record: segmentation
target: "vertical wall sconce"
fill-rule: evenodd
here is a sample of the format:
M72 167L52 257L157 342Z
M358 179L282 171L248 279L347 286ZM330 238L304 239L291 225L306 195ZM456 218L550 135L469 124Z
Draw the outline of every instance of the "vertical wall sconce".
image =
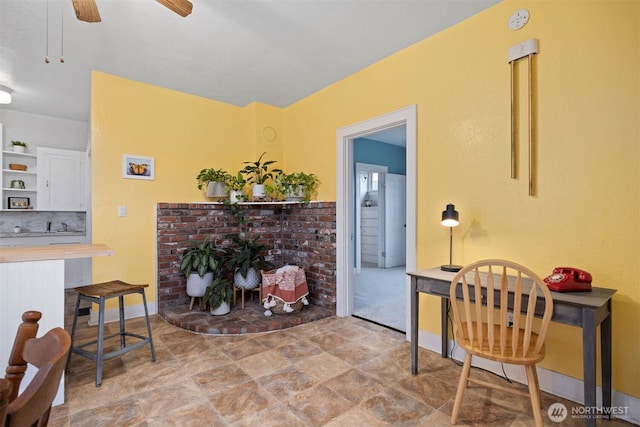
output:
M447 204L446 209L442 213L442 219L441 224L450 228L450 237L449 264L441 266L441 270L451 272L456 272L462 269L462 266L452 264L452 229L459 224L459 213L455 210L455 206L452 204Z

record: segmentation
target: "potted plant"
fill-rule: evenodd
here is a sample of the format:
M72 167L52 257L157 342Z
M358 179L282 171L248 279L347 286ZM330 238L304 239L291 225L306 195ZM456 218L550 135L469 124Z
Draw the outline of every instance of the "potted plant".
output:
M253 289L261 284L260 270L265 264L265 258L266 246L257 243L257 239L252 240L244 239L237 234L230 234L226 236L236 244L236 248L227 248L227 265L234 273L234 283L236 287L247 289Z
M206 168L200 171L196 178L198 183L198 189L207 189L206 193L207 197L218 198L226 197L226 192L225 183L230 175L222 169Z
M236 203L244 199L244 195L243 191L245 186L246 186L247 182L241 172L238 172L237 175L233 175L229 174L225 183L227 188L229 191L229 199L231 203Z
M278 201L285 200L285 188L283 184L282 177L286 175L282 174L279 174L274 176L269 184L265 184L265 195L267 200L274 201Z
M204 300L206 304L208 304L211 315L220 315L229 314L231 307L231 300L233 293L232 284L229 280L222 277L216 277L209 286L205 289Z
M10 142L10 143L14 152L23 153L24 153L27 147L27 143L20 141L14 140Z
M320 182L315 174L309 174L302 172L284 174L281 178L285 199L289 201L300 200L309 201L316 192Z
M194 298L204 296L207 286L212 283L214 277L214 273L219 273L220 259L224 255L224 251L215 247L209 240L209 236L206 236L198 245L184 250L181 257L180 268L187 278L187 293L192 299L190 308L192 308Z
M247 176L248 183L253 185L252 189L253 199L261 199L265 197L264 185L268 180L273 178L276 174L282 173L281 169L274 168L270 169L268 168L277 161L271 160L262 162L262 158L267 152L263 152L256 162L243 162L246 166L240 171Z

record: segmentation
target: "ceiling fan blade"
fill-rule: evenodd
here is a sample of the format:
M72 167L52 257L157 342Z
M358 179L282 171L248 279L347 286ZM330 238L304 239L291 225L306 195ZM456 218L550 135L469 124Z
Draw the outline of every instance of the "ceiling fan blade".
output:
M193 6L191 2L187 0L155 0L159 3L170 9L174 12L178 14L183 17L185 17L192 13L192 8Z
M97 22L101 22L101 20L95 0L71 0L78 20L91 23Z

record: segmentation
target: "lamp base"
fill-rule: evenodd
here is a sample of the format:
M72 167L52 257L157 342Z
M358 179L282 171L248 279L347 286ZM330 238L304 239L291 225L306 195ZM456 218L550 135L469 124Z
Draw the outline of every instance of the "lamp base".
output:
M456 272L460 271L463 267L458 265L454 265L448 264L450 265L441 265L441 270L443 271L452 272Z

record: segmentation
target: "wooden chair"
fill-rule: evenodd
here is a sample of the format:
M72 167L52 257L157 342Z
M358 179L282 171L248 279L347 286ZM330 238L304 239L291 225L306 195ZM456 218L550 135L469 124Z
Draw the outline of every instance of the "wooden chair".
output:
M34 311L28 311L23 314L22 318L23 322L19 327L10 356L5 378L0 380L0 426L7 427L30 426L47 426L51 407L58 390L66 362L66 357L71 345L70 335L64 329L56 327L40 338L35 338L41 313ZM24 390L22 394L18 395L20 384L27 369L27 363L39 368L32 380Z
M541 406L539 385L535 365L544 358L544 340L553 310L553 300L549 290L540 277L525 267L510 261L500 260L482 260L466 266L456 274L451 283L450 292L455 329L455 340L467 353L461 373L450 423L455 424L460 410L464 391L469 382L526 396L527 394L513 389L471 378L470 371L472 355L499 362L524 366L527 377L531 403L536 426L542 426ZM543 316L538 328L534 328L534 314ZM514 313L512 327L508 322L508 312ZM545 299L537 302L539 294Z

